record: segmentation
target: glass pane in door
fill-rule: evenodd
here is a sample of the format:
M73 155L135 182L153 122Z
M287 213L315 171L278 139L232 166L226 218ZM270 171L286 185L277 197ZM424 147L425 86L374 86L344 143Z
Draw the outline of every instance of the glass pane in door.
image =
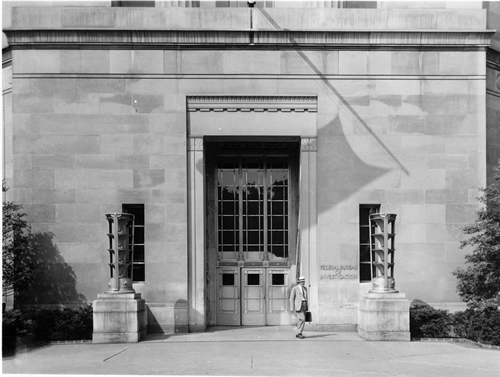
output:
M243 234L243 249L245 260L261 260L264 249L264 165L262 161L260 162L253 161L249 158L242 159L242 204L243 226L242 230Z
M284 259L288 258L288 212L289 174L287 161L275 158L276 159L269 159L267 173L268 208L267 218L268 228L268 250L270 253L270 260L277 259Z
M218 188L218 250L221 254L221 259L230 259L237 260L239 245L239 178L238 174L239 168L238 163L232 162L225 162L220 164L217 175Z
M240 325L240 296L239 273L239 269L226 268L219 270L217 297L218 301L217 324L222 325Z
M288 274L289 270L268 269L268 283L267 288L268 292L267 297L267 325L281 325L290 324L291 318L288 306L289 305Z
M219 260L242 260L249 261L276 260L287 260L289 256L289 165L287 157L274 157L263 155L237 155L222 157L218 164L217 171L218 195L217 200L218 242Z
M262 325L266 324L265 305L265 280L264 269L250 268L243 268L242 273L242 325Z

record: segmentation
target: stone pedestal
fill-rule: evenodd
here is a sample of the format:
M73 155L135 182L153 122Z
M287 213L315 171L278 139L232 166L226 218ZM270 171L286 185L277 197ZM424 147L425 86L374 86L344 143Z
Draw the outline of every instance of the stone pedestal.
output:
M137 342L146 337L147 327L147 313L144 299L141 299L141 294L137 293L101 293L93 303L93 343L126 343Z
M406 299L404 293L367 293L360 301L359 305L358 320L358 333L360 337L366 340L387 341L410 341L409 312L410 302Z

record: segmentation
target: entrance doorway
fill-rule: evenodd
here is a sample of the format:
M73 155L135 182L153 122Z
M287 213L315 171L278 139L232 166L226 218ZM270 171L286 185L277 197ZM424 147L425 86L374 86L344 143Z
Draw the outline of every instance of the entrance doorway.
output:
M288 304L289 290L289 269L257 268L234 268L220 267L219 271L218 288L218 325L281 325L290 323Z
M206 142L207 160L207 220L209 293L209 323L217 325L289 325L291 320L288 304L288 298L295 270L297 253L296 247L298 216L298 142L283 140L269 141L245 140L210 140Z

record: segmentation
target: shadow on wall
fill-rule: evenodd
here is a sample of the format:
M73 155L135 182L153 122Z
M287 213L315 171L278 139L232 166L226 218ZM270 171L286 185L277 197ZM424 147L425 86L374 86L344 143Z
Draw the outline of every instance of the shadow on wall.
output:
M344 200L358 190L367 185L372 181L387 173L390 169L382 168L366 164L356 153L350 145L343 131L342 123L339 114L325 126L318 131L318 138L331 141L325 143L327 147L322 152L322 156L327 157L322 159L318 159L318 171L325 177L330 177L334 180L331 185L318 186L318 194L325 198L327 204L335 205ZM320 211L328 209L329 205L321 206ZM331 187L336 187L335 193L332 193Z
M354 109L347 99L343 97L333 84L299 47L294 51L300 59L313 75L319 78L319 84L325 92L330 106L336 110L332 112L332 120L318 130L318 140L330 140L331 142L322 142L328 144L321 152L323 157L327 156L332 158L318 160L318 172L328 172L330 177L334 178L337 191L337 197L325 196L329 198L329 205L323 205L319 207L320 212L326 211L332 206L342 201L374 180L390 171L394 167L379 167L365 163L356 153L351 146L344 131L345 126L348 130L351 125L360 130L360 132L370 136L370 143L377 146L376 150L385 154L388 166L397 166L405 175L409 176L410 172L399 160L391 150L377 134ZM284 30L264 8L256 10L277 30ZM204 166L201 160L196 167L198 171L203 173ZM300 46L294 38L288 36L288 40L292 45Z
M165 323L161 324L156 318L155 315L146 303L148 319L148 333L175 333L173 334L182 333L189 333L189 318L188 320L189 313L189 309L188 301L184 299L180 299L175 302L173 315L174 317L173 329L170 324L166 325Z
M188 324L189 322L189 305L187 300L183 299L180 299L176 301L174 308L174 333L189 333L189 328Z
M164 332L160 324L157 320L150 308L148 304L146 302L147 318L147 332L150 333L162 333Z
M60 253L57 246L53 242L54 235L48 231L43 233L33 233L31 236L31 249L23 251L22 255L17 255L31 265L33 272L33 277L26 285L15 292L14 303L15 308L20 308L35 305L44 305L48 306L53 305L76 306L88 303L84 295L79 294L76 288L76 276L71 266L66 263Z
M359 125L366 131L393 162L397 164L402 171L409 176L409 172L377 135L375 131L369 126L327 78L324 74L299 47L296 52L300 58L309 69L313 73L317 76L325 87L326 91L334 96L338 102L340 108L340 112L344 112L347 116L351 118L353 122ZM272 17L265 9L259 9L260 14L277 30L285 30ZM288 39L292 45L298 46L297 42L294 38L290 37Z

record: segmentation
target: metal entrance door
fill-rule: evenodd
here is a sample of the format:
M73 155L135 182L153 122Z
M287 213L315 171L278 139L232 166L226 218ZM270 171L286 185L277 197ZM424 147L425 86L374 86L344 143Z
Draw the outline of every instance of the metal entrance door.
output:
M267 325L289 325L291 319L289 309L289 291L288 287L289 281L288 276L289 270L281 269L267 269L267 298L266 302L267 312Z
M266 284L265 280L266 280L265 270L253 268L252 269L244 268L242 270L242 325L266 325Z
M206 169L213 174L207 174L207 225L209 304L208 316L210 323L218 325L290 325L290 316L288 309L289 280L288 275L296 259L296 247L298 220L298 162L299 144L292 142L277 142L213 141L207 143Z
M218 282L217 303L218 311L217 319L218 325L228 325L239 326L241 323L240 306L241 308L240 299L240 283L239 268L226 268L218 270Z
M217 324L234 326L243 325L289 325L291 319L288 306L289 290L288 269L260 268L241 268L241 275L238 267L232 268L225 267L219 269L218 306Z

